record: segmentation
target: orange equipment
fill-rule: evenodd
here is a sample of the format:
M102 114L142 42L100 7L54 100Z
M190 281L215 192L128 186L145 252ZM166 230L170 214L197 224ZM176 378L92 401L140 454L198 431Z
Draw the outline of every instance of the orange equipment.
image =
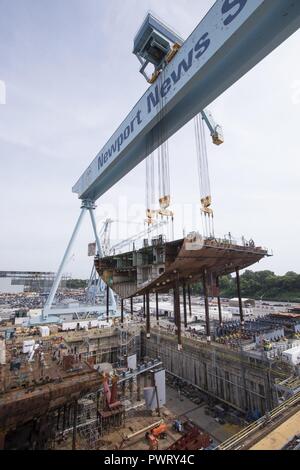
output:
M152 430L151 432L154 437L157 438L166 438L167 426L164 422L157 427L153 429Z

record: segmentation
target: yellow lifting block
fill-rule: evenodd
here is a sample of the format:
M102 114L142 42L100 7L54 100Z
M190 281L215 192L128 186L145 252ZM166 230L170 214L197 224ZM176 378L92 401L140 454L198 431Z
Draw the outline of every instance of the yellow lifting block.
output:
M180 50L181 46L177 43L175 43L172 49L169 53L166 58L166 62L169 63L171 62L178 52Z
M170 205L171 199L169 195L167 196L163 196L163 197L159 199L160 208L163 210L167 209Z
M212 136L213 144L218 145L218 146L223 144L224 142L224 138L218 133L217 133Z
M203 213L213 216L213 211L210 207L212 202L211 196L207 196L201 199L201 209Z

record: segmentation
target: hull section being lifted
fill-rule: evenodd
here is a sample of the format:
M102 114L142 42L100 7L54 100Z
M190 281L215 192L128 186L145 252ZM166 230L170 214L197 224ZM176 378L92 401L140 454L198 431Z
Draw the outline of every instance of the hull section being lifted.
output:
M139 250L102 258L95 258L95 266L101 278L123 299L155 292L168 292L177 280L181 284L198 282L206 271L208 275L208 282L212 290L216 285L216 278L251 266L269 254L267 250L247 243L240 245L235 244L227 240L205 239L183 239L172 242L164 242L161 237L152 241L152 246L145 246Z

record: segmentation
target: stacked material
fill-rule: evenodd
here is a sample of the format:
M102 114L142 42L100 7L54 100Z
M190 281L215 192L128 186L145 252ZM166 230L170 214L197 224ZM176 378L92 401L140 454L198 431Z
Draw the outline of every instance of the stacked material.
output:
M298 347L291 348L287 350L282 353L282 356L285 360L294 365L299 365L300 363L300 346L296 346Z
M0 365L2 365L6 364L6 350L5 341L4 339L0 339Z

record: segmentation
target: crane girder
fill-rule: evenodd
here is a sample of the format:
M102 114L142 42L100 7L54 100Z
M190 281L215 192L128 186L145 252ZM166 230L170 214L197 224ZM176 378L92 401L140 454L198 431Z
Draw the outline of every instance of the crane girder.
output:
M73 187L73 191L83 200L95 201L142 161L162 143L162 127L164 141L169 138L257 64L296 31L300 25L300 1L290 0L217 0L213 6L182 46L173 59L141 98L120 126Z

